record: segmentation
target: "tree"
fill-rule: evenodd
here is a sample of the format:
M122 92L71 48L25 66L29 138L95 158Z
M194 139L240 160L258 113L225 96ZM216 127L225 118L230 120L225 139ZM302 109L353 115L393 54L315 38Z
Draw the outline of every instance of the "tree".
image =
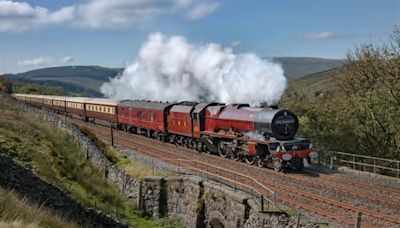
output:
M12 84L6 77L2 76L0 76L0 93L7 94L11 94L12 92Z
M349 116L355 119L357 123L354 130L358 136L357 142L360 146L360 149L369 154L391 158L400 159L400 54L400 30L398 26L394 32L391 40L388 44L378 45L369 44L360 46L348 55L347 63L343 68L337 78L339 85L346 95L346 101L350 106L350 111Z

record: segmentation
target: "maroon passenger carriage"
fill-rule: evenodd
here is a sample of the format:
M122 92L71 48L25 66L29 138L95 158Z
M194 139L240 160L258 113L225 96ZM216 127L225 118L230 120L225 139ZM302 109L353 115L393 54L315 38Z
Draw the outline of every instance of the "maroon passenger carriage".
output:
M127 100L122 100L118 105L118 128L121 130L129 131L129 132L141 134L145 134L149 137L154 137L160 139L165 139L167 130L167 117L168 111L173 104L171 103L153 102L149 101Z

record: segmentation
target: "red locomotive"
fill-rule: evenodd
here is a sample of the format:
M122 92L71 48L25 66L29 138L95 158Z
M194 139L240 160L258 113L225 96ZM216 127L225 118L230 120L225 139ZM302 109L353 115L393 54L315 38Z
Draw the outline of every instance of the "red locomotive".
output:
M108 99L61 97L39 95L13 94L14 97L37 107L44 107L49 108L59 113L78 116L87 121L99 122L106 121L116 125L118 129L155 138L161 141L168 142L205 152L211 153L236 160L242 160L250 164L273 167L277 170L290 168L295 170L299 170L308 165L311 159L316 158L318 155L308 140L295 138L299 125L296 115L288 110L257 108L251 107L247 104L241 104L227 105L219 103L202 103L190 102L170 103L127 100L119 101Z

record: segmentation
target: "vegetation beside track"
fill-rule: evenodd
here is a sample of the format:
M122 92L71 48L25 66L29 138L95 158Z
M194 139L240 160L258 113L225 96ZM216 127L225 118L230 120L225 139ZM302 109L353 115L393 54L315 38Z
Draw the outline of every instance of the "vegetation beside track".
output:
M34 114L24 112L18 109L10 98L4 97L0 99L0 123L0 152L8 155L24 166L32 170L43 179L56 185L60 188L67 192L75 199L79 201L87 207L96 208L114 216L118 207L118 218L123 221L132 226L139 227L176 227L177 222L166 220L157 221L141 218L132 206L133 204L113 186L107 183L101 172L92 166L85 158L81 148L76 140L63 131L42 120ZM24 212L15 210L13 215L16 219ZM8 209L0 210L0 220L5 213L10 213Z
M281 105L293 111L299 116L300 122L299 135L311 139L319 148L391 159L400 160L400 108L400 27L396 27L390 41L383 44L364 44L349 52L346 64L341 68L315 74L290 82L290 85L282 99Z
M106 157L129 175L138 179L142 181L145 176L173 176L174 174L166 171L162 171L157 169L154 169L144 165L136 160L130 159L123 155L120 151L109 145L108 145L101 140L89 129L85 127L81 126L80 127L81 132L90 138L95 144L99 149L101 149L103 153Z
M78 225L66 220L62 218L58 215L47 211L34 203L30 202L27 198L21 197L17 194L15 192L4 189L0 187L0 227L57 227L76 228L80 227Z

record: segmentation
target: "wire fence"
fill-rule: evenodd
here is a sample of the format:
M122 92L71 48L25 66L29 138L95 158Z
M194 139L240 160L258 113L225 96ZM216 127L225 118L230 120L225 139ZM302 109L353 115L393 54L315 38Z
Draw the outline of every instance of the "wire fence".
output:
M323 164L328 166L332 169L342 166L348 167L355 170L373 173L388 176L400 178L400 161L396 160L386 159L375 157L355 154L336 151L328 151L321 154L320 161Z

